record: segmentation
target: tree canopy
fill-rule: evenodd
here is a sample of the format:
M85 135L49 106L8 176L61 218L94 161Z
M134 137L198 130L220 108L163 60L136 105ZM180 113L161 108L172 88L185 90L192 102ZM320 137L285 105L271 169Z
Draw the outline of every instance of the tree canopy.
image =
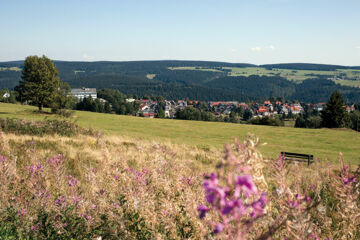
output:
M344 126L344 119L346 114L345 103L341 93L338 91L336 91L332 93L328 102L325 106L323 110L321 112L322 123L323 127L334 128L339 128Z
M20 91L21 98L26 101L30 101L32 103L37 105L40 111L42 111L43 106L51 104L54 100L54 96L57 96L57 92L60 88L61 83L58 75L58 71L54 64L50 59L45 56L40 57L36 56L28 56L24 63L24 67L22 71L22 79L18 88Z

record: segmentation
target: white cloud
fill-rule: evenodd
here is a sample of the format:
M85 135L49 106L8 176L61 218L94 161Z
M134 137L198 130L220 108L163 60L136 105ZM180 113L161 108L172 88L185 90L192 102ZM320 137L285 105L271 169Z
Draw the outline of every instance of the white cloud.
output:
M271 50L275 50L275 47L272 45L268 45L270 46L265 47Z
M83 59L88 60L93 60L94 58L94 57L89 55L85 53L83 55Z
M251 51L257 52L261 51L261 47L255 47L250 49L253 50Z
M354 48L360 49L360 46L358 46Z
M237 52L237 49L233 48L234 49L230 49L231 52Z

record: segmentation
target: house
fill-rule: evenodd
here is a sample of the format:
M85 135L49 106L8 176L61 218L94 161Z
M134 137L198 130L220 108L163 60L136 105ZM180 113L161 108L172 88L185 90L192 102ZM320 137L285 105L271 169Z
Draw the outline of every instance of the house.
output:
M323 110L323 105L324 107L325 103L319 103L315 105L315 110L319 111L319 112Z
M154 118L156 115L156 113L151 111L147 112L143 112L143 116L147 118Z
M9 98L10 97L10 93L6 92L5 94L4 92L3 98Z
M131 103L135 102L135 99L131 98L127 99L126 98L126 102Z
M269 107L265 106L259 106L259 109L257 111L258 115L268 116L270 114Z
M79 88L73 89L71 90L71 94L80 100L85 99L83 98L91 97L92 99L96 99L97 97L97 93L96 88L89 88L81 87L83 88Z

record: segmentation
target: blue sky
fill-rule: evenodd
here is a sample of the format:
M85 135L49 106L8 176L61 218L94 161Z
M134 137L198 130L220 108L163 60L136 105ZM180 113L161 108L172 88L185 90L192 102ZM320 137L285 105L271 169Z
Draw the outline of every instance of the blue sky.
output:
M28 55L44 55L57 60L95 61L102 60L127 61L136 60L161 60L165 59L221 61L232 62L244 62L257 64L291 62L306 62L351 65L360 65L360 0L199 0L30 0L2 0L0 7L1 32L0 37L0 61L24 59Z

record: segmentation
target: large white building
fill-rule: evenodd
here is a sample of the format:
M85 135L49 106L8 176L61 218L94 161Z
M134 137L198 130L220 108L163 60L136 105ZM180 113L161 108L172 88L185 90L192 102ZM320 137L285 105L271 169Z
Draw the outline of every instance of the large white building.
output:
M83 87L83 88L72 89L71 92L71 94L80 100L81 100L86 97L91 97L92 99L96 99L97 97L97 93L96 88L87 88Z

